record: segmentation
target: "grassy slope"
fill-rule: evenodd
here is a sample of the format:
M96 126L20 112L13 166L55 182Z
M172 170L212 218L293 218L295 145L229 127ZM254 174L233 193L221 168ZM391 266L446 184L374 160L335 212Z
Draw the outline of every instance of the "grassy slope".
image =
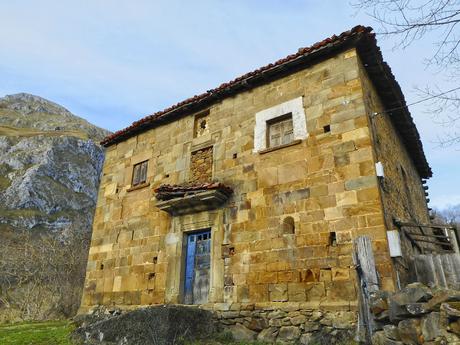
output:
M73 326L67 321L50 321L48 322L26 323L22 323L10 325L0 325L0 344L5 345L72 345L68 338L69 334L73 330Z
M74 328L70 322L65 320L63 321L51 321L45 322L23 323L8 325L0 325L0 345L74 345L69 339L70 333ZM224 335L212 340L204 340L186 343L188 345L256 345L262 343L254 342L249 343L245 342L233 342L231 339Z

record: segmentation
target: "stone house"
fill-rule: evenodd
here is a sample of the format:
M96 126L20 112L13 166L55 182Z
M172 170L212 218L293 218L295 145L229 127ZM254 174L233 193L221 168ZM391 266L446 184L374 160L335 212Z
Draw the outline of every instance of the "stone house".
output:
M355 312L357 303L356 273L352 258L353 239L363 234L371 237L381 286L390 291L411 279L405 261L417 248L401 235L402 257L390 257L387 232L395 229L394 218L428 224L429 217L423 181L432 175L420 139L399 86L383 58L371 28L357 26L351 30L324 40L277 61L138 121L106 138L102 143L106 148L106 156L95 215L81 313L97 305L114 305L126 308L155 304L196 304L219 312L232 310L233 323L248 323L251 315L277 309L309 316L313 310ZM275 321L269 320L266 325L276 325ZM251 328L260 331L264 325Z

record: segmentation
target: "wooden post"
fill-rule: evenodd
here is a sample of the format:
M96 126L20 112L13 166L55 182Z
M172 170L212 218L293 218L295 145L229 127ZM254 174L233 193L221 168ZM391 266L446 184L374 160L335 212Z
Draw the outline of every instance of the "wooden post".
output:
M375 324L369 305L370 294L379 290L379 285L372 248L372 243L369 237L365 236L360 236L354 240L354 247L353 260L356 268L359 281L359 286L360 290L359 297L359 311L358 336L358 340L367 344L372 344L372 335L375 328Z

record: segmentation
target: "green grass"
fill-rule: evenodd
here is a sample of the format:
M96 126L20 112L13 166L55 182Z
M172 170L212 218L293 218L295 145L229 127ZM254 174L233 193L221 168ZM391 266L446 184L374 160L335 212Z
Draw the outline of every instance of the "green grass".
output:
M5 190L11 185L11 181L6 177L0 175L0 192L1 190Z
M0 325L0 344L5 345L72 345L68 337L73 328L73 326L67 321L49 321L47 322L21 323L15 324Z

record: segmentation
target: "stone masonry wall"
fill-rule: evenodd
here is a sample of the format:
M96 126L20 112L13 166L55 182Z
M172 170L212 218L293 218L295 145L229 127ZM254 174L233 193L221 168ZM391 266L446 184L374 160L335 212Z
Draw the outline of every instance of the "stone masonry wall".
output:
M210 132L195 138L193 134L194 118L192 114L108 147L96 210L81 312L97 304L128 306L183 302L184 234L197 229L211 228L212 236L209 304L261 303L312 302L320 308L354 309L356 305L355 272L352 261L352 239L367 234L373 241L378 271L386 289L394 289L390 258L388 254L384 221L375 171L375 163L357 53L353 49L270 83L222 100L209 108L207 127ZM221 209L178 217L173 217L155 207L154 189L161 185L187 183L190 178L191 153L212 146L213 154L212 179L232 187L234 192L230 200ZM298 97L303 98L308 138L291 146L264 153L254 152L255 113ZM148 160L147 184L137 190L130 187L133 164ZM294 231L286 231L286 224L293 224Z
M212 178L213 154L212 146L208 148L202 149L192 152L191 157L190 174L189 183L196 183L211 182Z
M304 344L338 344L353 339L355 333L357 318L357 313L353 311L341 310L342 311L321 310L312 303L288 303L283 305L277 304L255 305L251 304L242 306L234 310L218 311L214 313L218 322L224 329L231 332L235 340L242 341L258 340L265 343Z
M367 110L369 114L379 113L370 116L374 149L376 160L383 163L385 177L380 182L380 190L385 213L385 222L389 230L396 229L392 218L397 218L407 222L422 223L426 224L430 222L426 200L421 179L403 142L390 120L391 114L385 113L374 86L371 83L362 66L360 72L364 90L364 97ZM405 237L401 236L402 251L407 255L405 259L395 259L402 285L408 283L410 267L406 259L413 253L412 245Z

